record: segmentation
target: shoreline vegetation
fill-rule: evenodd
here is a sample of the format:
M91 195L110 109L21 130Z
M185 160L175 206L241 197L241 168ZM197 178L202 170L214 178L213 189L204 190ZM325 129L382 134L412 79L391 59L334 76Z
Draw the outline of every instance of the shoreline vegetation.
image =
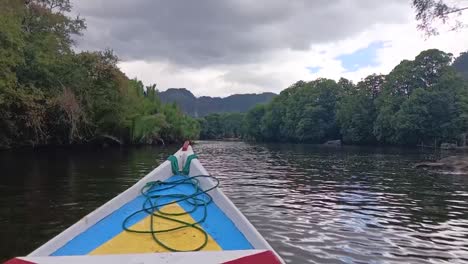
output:
M356 84L344 78L338 81L322 78L307 82L299 81L283 91L269 103L257 105L246 113L226 113L212 114L196 119L187 115L175 104L163 104L158 97L156 85L144 86L141 81L128 78L117 66L118 58L111 50L77 52L74 48L74 37L81 34L86 27L85 19L70 16L71 6L69 0L43 1L2 0L0 12L0 149L23 147L82 145L98 142L105 144L157 144L162 145L181 142L187 139L219 139L226 138L247 141L305 143L323 144L328 141L338 141L351 145L406 146L416 147L465 146L468 126L468 52L463 53L454 59L453 55L436 49L424 50L413 60L404 60L387 75L371 74Z
M371 74L356 84L342 77L338 82L322 78L309 82L299 81L283 91L268 104L258 105L245 114L211 114L199 120L201 128L200 137L204 139L218 139L226 137L237 137L247 141L272 142L309 143L321 144L331 141L341 140L343 144L362 145L425 147L451 149L459 147L465 148L468 125L468 53L464 52L458 57L454 59L452 54L435 49L422 51L414 60L404 60L387 75Z
M73 49L75 36L80 35L86 27L85 21L79 17L70 17L71 6L69 0L46 1L36 0L27 1L17 0L2 0L0 11L0 148L12 148L25 146L66 145L79 145L103 139L124 144L166 144L180 142L188 138L197 138L199 129L196 120L184 114L176 104L162 104L158 97L155 85L144 87L141 81L129 79L117 66L118 59L111 50L77 52Z

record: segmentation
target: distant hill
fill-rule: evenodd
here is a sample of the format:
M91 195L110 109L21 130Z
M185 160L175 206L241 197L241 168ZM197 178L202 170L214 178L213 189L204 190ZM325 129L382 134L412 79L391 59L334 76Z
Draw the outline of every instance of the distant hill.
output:
M171 88L158 94L162 102L167 103L176 102L186 114L196 117L202 117L211 113L230 112L245 112L252 108L255 105L261 103L268 103L277 95L274 93L250 94L237 94L222 98L220 97L212 97L204 96L197 98L188 90L184 88Z

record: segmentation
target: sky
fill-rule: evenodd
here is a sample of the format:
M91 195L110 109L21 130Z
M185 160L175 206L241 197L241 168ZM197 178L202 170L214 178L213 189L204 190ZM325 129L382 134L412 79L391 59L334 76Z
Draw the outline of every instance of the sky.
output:
M455 54L468 50L468 28L453 32L442 27L438 36L428 38L417 29L410 0L390 0L386 1L364 0L203 0L196 1L185 0L72 0L73 12L86 19L87 29L77 40L77 51L112 49L120 59L119 66L129 78L138 78L147 85L156 83L159 90L185 87L197 96L226 96L238 93L280 92L299 80L309 81L320 77L338 80L341 76L357 82L371 73L386 74L402 60L413 59L421 50L436 48ZM468 22L466 15L461 18Z

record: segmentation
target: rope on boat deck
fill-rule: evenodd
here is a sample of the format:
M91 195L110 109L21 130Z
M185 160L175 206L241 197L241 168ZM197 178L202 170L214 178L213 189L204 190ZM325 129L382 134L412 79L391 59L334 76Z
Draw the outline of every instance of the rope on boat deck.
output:
M174 175L189 175L191 162L194 159L198 159L197 155L193 154L192 154L188 156L183 169L181 172L179 169L178 158L173 155L169 156L167 160L171 162L171 168Z
M150 234L155 242L167 250L176 252L191 251L197 251L202 249L208 244L208 233L198 225L205 221L207 217L207 207L212 201L212 197L207 193L219 186L219 180L215 177L208 175L187 176L181 175L185 178L172 181L155 181L149 182L141 189L141 193L145 198L142 209L134 212L125 219L122 224L123 229L129 232L138 233ZM184 228L193 228L202 234L204 238L203 243L191 249L179 249L171 247L166 244L158 238L158 234L175 231ZM128 223L132 218L141 213L144 213L150 216L150 225L148 230L136 230L128 226ZM172 213L161 211L161 208L167 205L180 203L178 202L186 202L193 207L184 212ZM201 208L203 212L201 219L197 220L193 223L185 222L174 217L177 216L189 214ZM154 218L159 218L178 223L180 225L176 227L167 229L156 229ZM194 192L190 194L180 193L175 192L170 194L162 194L159 192L175 188L184 185L188 185L193 187ZM211 179L215 182L213 186L205 190L201 188L199 180L203 178ZM161 200L168 200L172 200L169 202L161 202ZM188 169L191 163L187 160Z

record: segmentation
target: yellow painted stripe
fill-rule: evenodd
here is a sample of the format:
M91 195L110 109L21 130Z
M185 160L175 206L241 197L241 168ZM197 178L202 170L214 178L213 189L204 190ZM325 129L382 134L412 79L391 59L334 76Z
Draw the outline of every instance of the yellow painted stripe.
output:
M110 240L93 250L89 255L118 254L140 253L161 252L167 252L169 251L155 242L150 234L142 234L123 231ZM204 239L204 235L194 228L184 228L178 230L157 234L158 238L165 244L172 248L176 248L180 250L189 250L195 248L203 243ZM160 230L173 228L181 225L178 223L164 219L154 217L153 219L156 230ZM149 230L151 217L148 216L131 227L131 229L138 230ZM208 235L208 244L201 250L206 251L220 251L222 249L212 237ZM185 211L177 204L171 204L162 208L162 212L177 213ZM188 214L173 217L179 220L191 223L195 222L193 218Z

